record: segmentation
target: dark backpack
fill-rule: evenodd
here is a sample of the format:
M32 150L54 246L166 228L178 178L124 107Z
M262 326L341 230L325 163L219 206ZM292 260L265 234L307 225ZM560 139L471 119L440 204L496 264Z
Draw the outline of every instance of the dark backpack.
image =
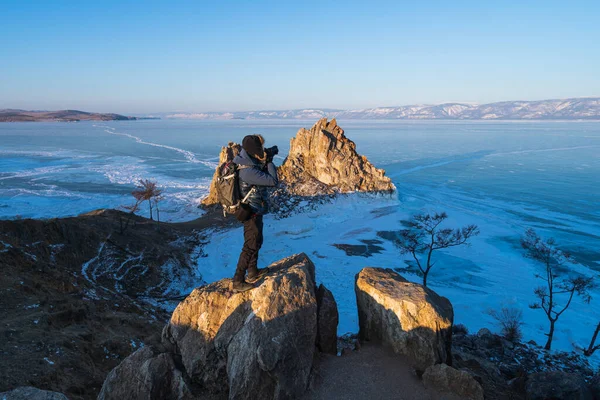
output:
M239 185L239 170L248 167L241 165L239 166L231 161L222 163L217 170L217 176L215 182L215 187L217 194L218 200L221 204L223 208L223 213L225 217L228 214L236 214L241 205L241 203L246 200L241 198L241 193Z

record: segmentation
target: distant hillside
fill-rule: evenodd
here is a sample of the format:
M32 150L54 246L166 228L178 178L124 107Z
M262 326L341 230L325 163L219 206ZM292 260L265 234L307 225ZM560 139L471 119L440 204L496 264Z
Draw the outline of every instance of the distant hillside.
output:
M600 98L573 98L567 99L532 101L511 101L492 103L480 105L461 103L450 103L435 105L415 105L349 110L323 109L276 110L220 113L213 112L207 113L178 113L164 114L165 118L206 119L317 119L325 117L343 119L405 119L409 120L424 119L467 120L575 120L583 119L588 120L600 120Z
M132 117L111 113L91 113L82 111L74 110L46 111L31 111L21 110L5 109L0 111L0 122L35 122L50 121L65 122L88 121L86 120L95 121L130 120L136 120L141 118Z

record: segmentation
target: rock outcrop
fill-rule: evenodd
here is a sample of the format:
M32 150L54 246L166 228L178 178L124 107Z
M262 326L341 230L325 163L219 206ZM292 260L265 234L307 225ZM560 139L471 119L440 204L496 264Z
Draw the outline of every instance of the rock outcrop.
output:
M227 398L232 399L288 399L300 397L307 388L316 350L319 316L314 265L306 255L300 254L285 259L270 266L271 271L255 289L242 293L233 293L230 288L231 280L226 279L195 289L174 311L169 324L163 329L162 352L155 349L144 349L137 351L111 372L102 389L100 399L142 398L149 399ZM331 299L323 294L321 302L321 316L338 315L331 310ZM326 333L337 328L337 321L330 321L329 325L322 321Z
M495 334L484 328L479 330L476 334L458 333L453 335L452 346L452 364L455 368L466 371L477 378L486 392L486 399L495 400L524 397L529 376L556 370L569 374L572 378L579 377L589 382L593 393L593 384L594 370L587 357L580 353L555 351L549 352L534 343L511 342L499 335Z
M230 141L226 147L222 147L221 151L219 155L219 160L217 168L223 163L232 161L239 153L241 150L241 145ZM218 204L218 200L217 193L215 187L215 179L217 176L217 169L216 169L212 179L210 187L208 196L202 200L202 205L207 206Z
M65 395L61 393L42 390L38 389L34 387L19 387L11 391L0 393L0 399L3 400L69 400Z
M453 309L449 300L438 295L433 291L419 284L409 282L391 269L365 268L356 275L355 287L359 317L360 337L363 340L379 342L392 348L396 353L408 356L419 371L423 372L431 365L443 363L450 364L453 316Z
M129 399L133 400L158 399L169 399L190 400L194 398L186 386L182 372L176 365L172 354L165 352L161 352L156 348L148 346L140 349L133 353L107 375L98 399Z
M422 378L425 386L439 391L443 393L448 393L458 395L461 399L480 400L484 400L484 392L481 386L469 373L452 368L445 364L437 364L427 368Z
M357 153L355 143L346 137L342 128L338 126L335 118L329 122L324 118L316 123L310 130L300 129L295 138L291 138L289 154L280 168L281 178L286 184L290 192L297 195L310 196L340 192L389 192L395 190L390 178L385 176L385 171L374 166L365 157Z
M526 386L526 396L527 400L543 400L550 399L573 400L593 400L592 394L586 385L585 381L581 376L560 371L553 371L549 372L541 372L533 374L529 377Z
M339 317L337 305L332 293L322 284L318 286L317 293L316 292L318 309L317 322L317 347L321 352L336 355L337 353L337 326L339 321Z
M365 157L357 153L355 143L346 137L342 128L338 126L335 118L329 122L325 117L316 123L310 130L303 128L299 130L295 138L291 139L290 152L278 171L282 189L273 192L273 196L277 197L275 203L287 202L291 196L320 196L359 191L364 192L393 192L395 188L390 178L385 176L385 171L374 166ZM219 159L219 165L233 159L242 148L239 144L230 142L227 147L222 147ZM213 178L208 196L201 201L204 206L219 204ZM277 204L271 209L278 210Z

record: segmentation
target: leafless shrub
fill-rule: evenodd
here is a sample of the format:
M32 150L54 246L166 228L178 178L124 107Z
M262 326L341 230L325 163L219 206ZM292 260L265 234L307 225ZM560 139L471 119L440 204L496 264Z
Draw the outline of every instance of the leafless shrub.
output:
M469 331L467 327L463 324L454 324L452 328L452 333L455 335L460 335L458 334L466 335L470 332Z
M519 342L522 338L523 313L519 308L504 306L499 310L495 310L491 309L486 312L495 319L501 328L501 334L508 340L512 342Z

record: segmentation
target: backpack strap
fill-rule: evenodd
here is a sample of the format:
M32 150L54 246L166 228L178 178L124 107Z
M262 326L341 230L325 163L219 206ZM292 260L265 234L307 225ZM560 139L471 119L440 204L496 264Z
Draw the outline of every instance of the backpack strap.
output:
M257 190L255 185L252 185L251 189L250 189L246 195L240 202L241 203L246 203L247 199ZM255 166L241 165L237 165L237 169L238 171L242 169L252 168Z

